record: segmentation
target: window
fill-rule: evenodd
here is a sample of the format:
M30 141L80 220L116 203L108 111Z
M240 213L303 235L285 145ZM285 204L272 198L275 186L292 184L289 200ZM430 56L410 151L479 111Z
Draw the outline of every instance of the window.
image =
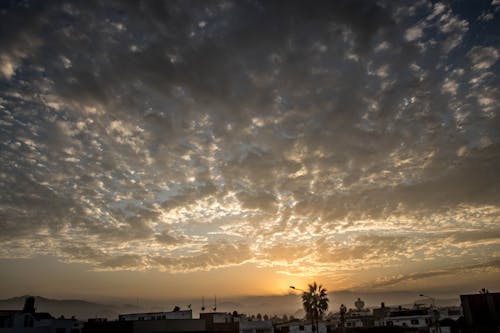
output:
M386 324L386 326L393 326L394 325L392 321L387 321Z
M300 331L304 331L304 325L299 325L299 329Z
M417 319L412 319L411 322L412 325L419 325L419 320Z

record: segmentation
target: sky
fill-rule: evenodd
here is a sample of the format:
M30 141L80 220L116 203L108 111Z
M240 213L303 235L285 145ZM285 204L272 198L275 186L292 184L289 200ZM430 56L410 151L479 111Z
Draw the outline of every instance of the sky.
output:
M332 292L348 291L363 292L458 293L500 289L500 10L500 1L260 1L3 1L0 5L0 297L10 297L28 293L56 297L143 297L147 298L288 295L292 284L302 289L315 280Z

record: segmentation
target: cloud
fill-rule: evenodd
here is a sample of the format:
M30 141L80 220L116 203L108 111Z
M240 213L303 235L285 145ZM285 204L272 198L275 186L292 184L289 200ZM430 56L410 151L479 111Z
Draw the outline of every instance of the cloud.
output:
M164 244L169 245L173 245L181 243L185 238L184 236L176 237L172 236L168 233L164 231L162 233L155 235L156 240L161 243Z
M496 62L500 56L500 52L496 48L492 47L485 47L475 46L467 54L471 61L474 69L479 70L483 70L487 69L496 63Z
M41 251L68 261L83 261L100 270L161 270L173 272L208 270L250 262L262 267L274 267L288 274L331 274L334 264L351 275L360 262L373 270L391 256L387 248L394 248L391 265L405 265L408 259L419 261L415 251L436 267L440 266L439 251L423 251L430 234L440 234L450 246L446 255L461 256L464 242L470 245L468 263L486 256L498 243L496 238L482 239L481 228L494 231L499 200L497 171L499 163L497 47L477 38L477 27L461 9L454 6L423 1L410 8L389 2L353 1L321 2L314 6L296 0L286 4L261 1L197 4L176 1L167 3L78 3L61 6L29 3L31 7L8 6L2 17L2 33L0 121L1 256L6 257L30 257ZM472 232L450 236L458 227ZM42 240L48 245L44 249L33 245Z
M490 21L494 19L494 13L485 11L476 19L479 21L483 21L485 22Z
M266 248L261 249L262 256L271 262L281 262L290 263L297 259L301 259L308 255L312 252L311 247L306 245L293 245L278 243Z
M496 229L488 229L486 230L477 230L462 232L453 233L452 238L453 242L460 243L476 242L489 241L496 242L500 237L500 230Z
M405 39L408 41L414 41L422 37L423 33L423 31L422 27L417 25L417 26L412 27L407 29L405 33Z
M252 258L251 252L248 244L242 243L237 244L224 241L204 245L198 253L190 256L186 255L178 258L161 257L155 256L148 258L152 264L160 265L161 269L171 272L185 272L203 270L209 270L214 268L238 265L244 263Z
M377 282L371 285L372 288L385 287L389 286L393 286L406 281L414 281L431 278L434 278L442 276L454 276L457 274L467 272L491 270L498 271L500 268L500 260L492 260L485 262L462 267L452 267L445 269L435 270L423 272L384 278Z
M368 261L373 260L380 260L390 262L392 257L396 256L399 257L405 256L405 253L409 247L410 243L409 239L405 237L389 236L361 236L350 242L341 246L337 245L331 247L326 244L321 244L318 253L320 253L320 261L327 262L340 262L345 261L350 262L360 260L364 260Z
M14 75L16 65L11 61L10 57L3 55L0 58L0 71L4 78L9 79Z

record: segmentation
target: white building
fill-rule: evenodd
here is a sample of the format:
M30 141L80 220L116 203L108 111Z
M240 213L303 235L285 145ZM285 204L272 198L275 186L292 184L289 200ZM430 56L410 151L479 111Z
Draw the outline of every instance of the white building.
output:
M428 327L432 323L433 317L427 310L421 309L415 310L402 310L390 312L388 316L380 319L380 321L376 322L376 326L395 326L415 328L423 328Z
M282 332L295 333L327 333L327 327L326 323L322 321L318 323L319 329L318 331L313 332L313 324L309 321L292 321L294 322L283 323L275 325L277 329L278 329Z
M455 321L459 319L463 314L462 307L460 306L452 306L448 307L443 307L438 309L439 313L439 316L440 320L449 318Z
M149 320L153 320L176 319L192 319L192 310L190 309L188 310L184 310L165 312L151 312L143 313L121 314L119 316L119 321L128 321Z
M267 320L248 320L248 319L244 317L240 317L238 318L239 324L239 333L274 333L274 329L271 321Z

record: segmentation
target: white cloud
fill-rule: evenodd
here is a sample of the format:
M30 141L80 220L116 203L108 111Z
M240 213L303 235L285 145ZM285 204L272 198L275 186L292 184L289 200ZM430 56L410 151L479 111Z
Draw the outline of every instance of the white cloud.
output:
M384 41L380 43L375 47L374 51L376 52L380 52L384 50L386 50L390 48L390 44L386 41Z
M490 12L484 12L476 19L479 21L483 21L485 22L490 21L494 19L494 13Z
M438 16L444 12L446 8L446 5L440 2L434 4L434 9L432 13L427 17L427 20L431 20Z
M500 57L500 53L498 49L494 47L488 46L487 47L475 46L470 50L467 54L472 63L475 70L484 70L490 68L494 64L495 64Z
M14 75L16 67L15 63L13 62L9 56L5 55L0 55L0 73L2 74L4 78L9 79Z
M442 92L447 93L449 93L453 95L456 95L459 85L456 81L447 79L443 84L441 90L442 88Z
M72 64L71 60L66 57L62 55L63 56L60 56L61 61L65 69L71 68Z
M443 34L447 36L443 43L443 49L446 54L458 46L462 41L465 34L469 28L469 24L466 20L462 19L457 15L454 15L452 11L448 10L446 13L441 16L439 22L438 26L440 30Z
M384 78L388 76L389 74L389 66L390 65L386 64L378 68L376 72L377 76Z
M407 41L414 41L421 38L423 34L423 29L421 25L419 24L407 29L404 36Z

